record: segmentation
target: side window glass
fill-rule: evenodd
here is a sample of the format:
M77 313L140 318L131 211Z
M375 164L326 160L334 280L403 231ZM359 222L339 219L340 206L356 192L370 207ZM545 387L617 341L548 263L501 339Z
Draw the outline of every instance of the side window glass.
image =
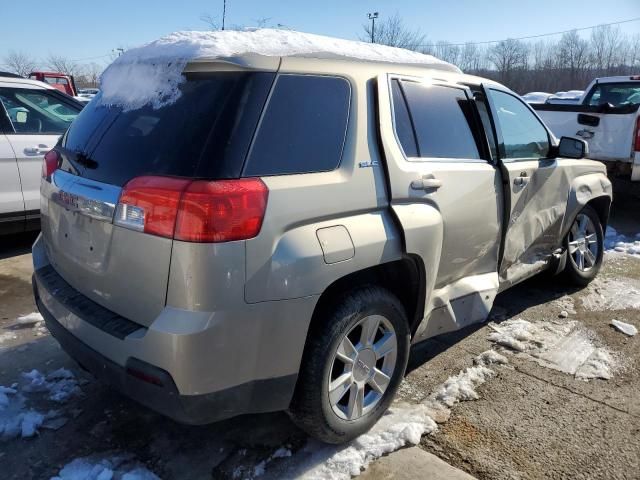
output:
M489 108L485 96L480 94L476 94L474 96L479 115L483 126L483 129L488 141L493 160L497 158L497 146L496 141L492 127L489 111Z
M549 150L549 137L546 129L530 110L517 98L507 93L495 90L491 91L497 113L497 122L499 123L504 143L503 159L520 159L543 158L547 157Z
M391 83L391 89L393 106L394 124L395 132L398 139L404 152L406 157L419 157L418 153L416 141L411 121L403 93L402 94L400 83L398 79L393 79Z
M409 111L415 128L420 158L476 159L481 159L478 148L471 129L473 124L472 111L472 106L463 89L437 85L430 85L403 80L402 85L407 100Z
M261 176L331 171L338 167L341 160L349 114L351 89L347 80L337 77L305 75L283 75L278 77L255 138L244 171L243 176Z
M0 88L0 99L6 110L15 133L38 134L61 134L65 132L73 120L78 115L79 110L45 91L40 90Z

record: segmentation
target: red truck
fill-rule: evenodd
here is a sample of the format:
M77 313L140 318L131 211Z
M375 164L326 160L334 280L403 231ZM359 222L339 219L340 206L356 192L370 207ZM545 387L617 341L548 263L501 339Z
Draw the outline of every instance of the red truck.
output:
M29 78L46 83L66 94L73 97L77 96L77 91L73 76L55 72L35 71L30 73Z

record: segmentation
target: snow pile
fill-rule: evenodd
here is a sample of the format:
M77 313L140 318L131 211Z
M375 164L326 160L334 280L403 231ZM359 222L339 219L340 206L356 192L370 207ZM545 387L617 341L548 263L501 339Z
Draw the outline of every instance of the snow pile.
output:
M39 312L34 312L27 315L22 316L18 317L17 322L18 324L27 325L33 325L32 331L35 336L41 336L49 332L48 331L45 325L44 320L42 316Z
M44 321L44 320L41 314L37 312L34 312L27 315L21 316L17 318L17 323L22 324L35 324L35 323Z
M504 322L498 326L492 325L493 332L489 335L488 339L493 342L508 349L513 350L535 361L541 365L573 375L577 378L586 379L595 378L610 379L616 366L615 359L606 348L594 346L595 334L580 327L577 321L564 321L560 323L546 322L532 323L522 319L515 319Z
M608 225L605 235L605 248L608 253L616 252L617 253L623 253L634 256L640 256L640 233L636 234L634 239L620 234L612 227Z
M25 409L25 400L18 392L15 384L11 387L0 386L0 438L5 440L20 436L24 438L34 436L38 429L45 420L45 416L38 412Z
M603 279L597 278L589 285L587 293L582 299L583 306L588 310L595 311L634 309L640 309L640 283L636 280L627 278L623 279Z
M212 59L230 57L245 54L254 54L273 57L288 56L301 56L321 58L347 58L371 61L418 64L452 72L460 73L458 68L435 57L404 49L286 30L258 29L253 31L224 31L208 32L186 31L176 32L140 47L129 50L119 57L106 69L101 78L102 104L120 105L127 109L135 109L147 104L157 108L173 103L181 96L178 87L183 82L182 71L188 62L197 59Z
M634 336L637 334L638 330L634 325L613 319L610 324L619 331L629 336Z
M82 394L77 381L73 373L66 369L61 368L50 373L46 376L35 369L22 375L29 383L21 389L26 392L47 392L49 399L59 403L63 403L73 396L78 396Z
M51 478L51 480L159 480L159 477L147 469L140 463L134 460L133 455L127 454L121 454L102 458L97 456L78 458L69 463L62 468L57 476Z
M418 405L398 405L391 408L370 431L362 435L345 446L331 446L310 440L308 444L296 454L309 458L291 478L337 480L342 479L346 480L358 475L374 460L407 445L415 445L419 443L422 435L430 433L437 429L436 423L429 415L430 410L428 406L420 404Z

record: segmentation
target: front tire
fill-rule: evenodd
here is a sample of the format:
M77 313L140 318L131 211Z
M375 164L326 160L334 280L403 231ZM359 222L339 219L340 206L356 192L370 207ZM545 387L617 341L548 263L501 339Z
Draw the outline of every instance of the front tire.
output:
M317 318L309 333L294 397L289 413L294 422L310 435L324 442L336 444L349 441L369 430L389 407L404 375L409 355L410 334L407 317L401 302L386 289L376 286L361 288L348 293L324 311L323 318Z
M599 216L593 208L587 205L577 215L564 241L564 246L568 256L564 272L565 278L573 284L580 286L586 286L596 277L602 265L604 252L604 235Z

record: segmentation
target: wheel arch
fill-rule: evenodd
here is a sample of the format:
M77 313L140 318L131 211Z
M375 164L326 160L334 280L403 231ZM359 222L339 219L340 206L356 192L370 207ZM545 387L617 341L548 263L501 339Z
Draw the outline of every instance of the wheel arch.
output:
M385 288L398 297L405 309L409 323L411 334L413 335L424 315L426 284L425 266L421 258L415 255L405 255L402 259L373 266L350 273L336 280L327 287L320 296L316 304L306 340L317 325L322 325L328 308L352 290L369 285L377 285Z
M612 187L611 183L603 173L594 173L576 177L571 183L566 210L561 233L561 239L564 239L577 215L587 205L591 206L597 212L603 228L605 230L609 216L609 211L612 200Z

